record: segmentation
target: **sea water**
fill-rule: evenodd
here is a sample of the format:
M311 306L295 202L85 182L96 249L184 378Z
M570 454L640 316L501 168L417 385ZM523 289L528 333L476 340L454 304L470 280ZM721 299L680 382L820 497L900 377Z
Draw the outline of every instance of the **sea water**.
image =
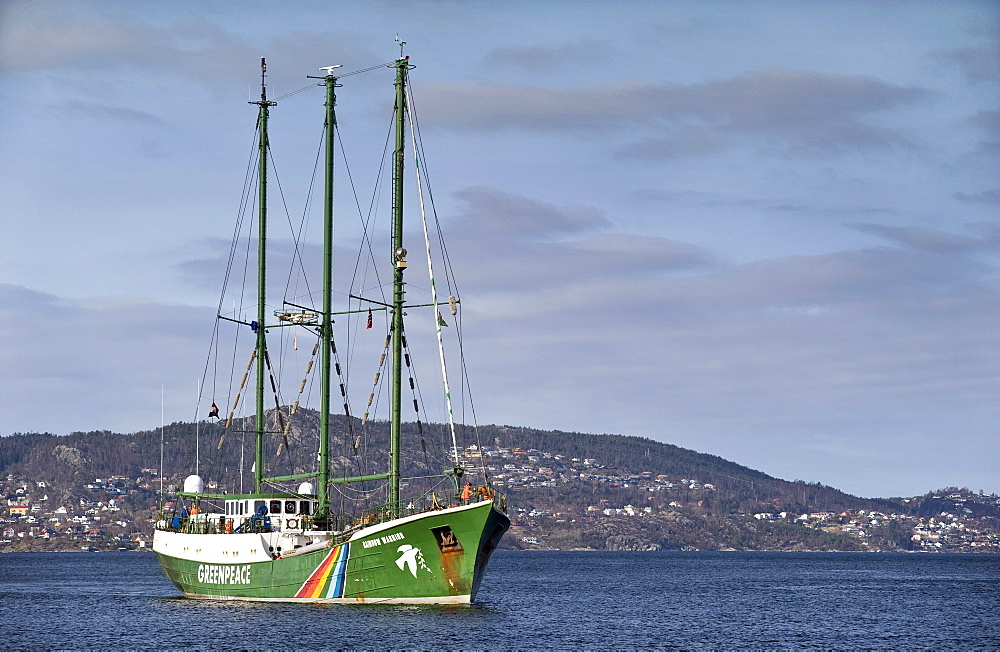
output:
M7 649L459 649L803 649L1000 649L1000 556L943 554L674 552L496 552L481 587L478 604L470 607L345 606L196 601L182 598L164 576L151 553L17 553L0 555L0 648Z

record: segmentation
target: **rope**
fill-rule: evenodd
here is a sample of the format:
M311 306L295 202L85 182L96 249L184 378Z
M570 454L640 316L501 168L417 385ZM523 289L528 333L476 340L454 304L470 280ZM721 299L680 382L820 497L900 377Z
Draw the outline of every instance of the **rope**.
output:
M434 275L433 260L424 201L423 185L421 181L420 159L417 155L417 144L415 134L414 116L411 111L408 115L411 128L411 140L415 157L415 172L426 252L430 286L438 347L440 365L449 426L452 438L455 467L459 466L459 458L453 411L453 407L448 378L442 328L442 320L439 310L439 304ZM409 91L409 86L407 86L407 103L412 102Z
M390 62L378 65L337 75L337 79L345 77L351 76L384 68L388 66L392 66L395 62ZM277 98L273 101L277 102L314 88L323 86L325 84L317 84L319 83L309 85L288 93Z
M411 131L418 157L425 163L417 179L422 179L427 189L427 194L437 233L438 244L445 271L445 282L451 296L459 297L455 302L460 303L460 295L453 272L453 268L434 200L432 187L430 182L415 103L412 94L412 87L407 86L408 104L411 116ZM460 374L462 384L463 410L462 421L466 422L464 410L467 399L476 442L480 452L480 460L483 474L488 484L488 473L482 447L481 435L471 392L471 385L464 353L464 332L461 313L456 314L453 307L453 314L456 319L456 337L458 345Z
M291 291L293 275L297 268L298 272L297 280L301 280L305 286L306 296L312 300L312 293L309 283L309 278L305 271L301 242L303 238L308 213L311 207L320 162L323 149L323 138L324 128L321 134L320 141L314 161L314 165L309 187L306 194L306 199L298 228L296 229L289 218L289 225L293 241L293 263L289 268L284 293L286 298L290 296L298 300L296 292ZM282 200L284 203L284 196L282 191ZM279 190L282 188L279 181ZM289 213L286 206L286 215Z

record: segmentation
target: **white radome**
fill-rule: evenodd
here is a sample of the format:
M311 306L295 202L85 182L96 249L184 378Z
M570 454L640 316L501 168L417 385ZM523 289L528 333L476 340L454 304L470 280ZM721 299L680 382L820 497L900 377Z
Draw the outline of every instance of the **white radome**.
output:
M183 491L186 493L202 493L204 488L204 483L201 477L197 475L190 475L185 478L183 485Z

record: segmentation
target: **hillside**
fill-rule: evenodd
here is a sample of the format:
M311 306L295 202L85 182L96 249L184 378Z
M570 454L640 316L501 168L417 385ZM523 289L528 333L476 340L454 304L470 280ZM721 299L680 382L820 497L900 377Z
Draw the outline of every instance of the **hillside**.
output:
M507 495L514 526L504 540L505 547L555 549L935 550L999 551L1000 498L952 488L910 498L862 499L816 483L780 480L725 459L638 437L573 433L491 425L460 433L464 439L479 442L465 447L460 462L468 470L485 464L491 479ZM122 434L103 431L65 435L29 433L0 438L0 517L5 525L0 549L75 549L84 545L128 547L151 532L151 519L159 503L161 482L165 501L195 467L195 441L199 442L198 472L219 492L241 492L240 469L250 465L238 428L225 434L218 423L174 423L162 429L163 476L160 472L161 430ZM418 453L404 468L408 497L432 493L446 499L451 489L428 478L451 466L446 428L433 424L405 424L404 447ZM361 426L340 416L335 422L331 464L335 474L371 474L387 459L387 425L378 421ZM314 463L318 414L305 410L287 437L274 440L268 470L272 474L308 472ZM365 505L343 498L342 508L366 509L383 498L374 491Z

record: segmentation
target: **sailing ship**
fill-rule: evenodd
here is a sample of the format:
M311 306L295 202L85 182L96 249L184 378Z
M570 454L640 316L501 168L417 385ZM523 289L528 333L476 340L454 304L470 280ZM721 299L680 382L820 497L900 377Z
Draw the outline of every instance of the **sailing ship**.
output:
M483 466L474 470L460 460L453 405L447 377L441 310L450 310L457 328L460 299L439 297L434 282L417 135L409 86L410 60L401 53L400 58L381 67L395 69L391 164L391 241L385 266L392 272L391 295L380 301L350 292L351 304L337 313L333 304L333 184L337 121L335 112L338 66L328 67L312 86L325 87L323 241L323 283L318 307L285 299L281 308L267 314L267 226L269 139L269 109L277 104L267 98L264 59L261 63L261 96L257 101L256 186L244 192L257 207L257 294L250 318L237 311L224 315L221 302L216 321L253 334L249 361L231 408L219 413L214 394L210 396L221 450L225 439L253 439L253 463L248 474L241 463L238 482L203 481L198 468L187 477L171 511L162 510L154 532L153 548L167 577L188 598L286 602L460 604L474 602L490 555L509 526L505 496L493 487ZM451 434L450 467L438 472L429 489L405 498L401 492L417 488L416 479L404 477L403 432L414 424L402 422L403 374L411 365L403 315L429 311L436 335L448 422L438 427ZM316 339L305 370L308 378L318 354L318 430L315 468L276 474L280 452L290 449L289 435L302 432L295 419L308 420L310 411L295 403L280 405L268 335L287 339L290 331L297 352L299 337ZM371 329L373 312L385 317L387 336L363 418L352 416L334 335L335 316L353 317ZM430 300L419 304L407 302L403 216L404 162L407 145L413 145L428 261ZM351 456L364 449L365 430L376 425L369 414L377 390L387 396L388 464L379 469L363 465ZM345 413L332 415L332 388L339 385ZM253 377L255 406L241 396L248 377ZM335 456L331 441L346 443L347 453ZM381 369L388 355L388 380L380 384ZM425 462L428 454L422 433L409 438L419 437ZM266 408L268 389L274 394L274 409ZM241 484L252 474L252 489ZM421 433L426 423L414 421Z

